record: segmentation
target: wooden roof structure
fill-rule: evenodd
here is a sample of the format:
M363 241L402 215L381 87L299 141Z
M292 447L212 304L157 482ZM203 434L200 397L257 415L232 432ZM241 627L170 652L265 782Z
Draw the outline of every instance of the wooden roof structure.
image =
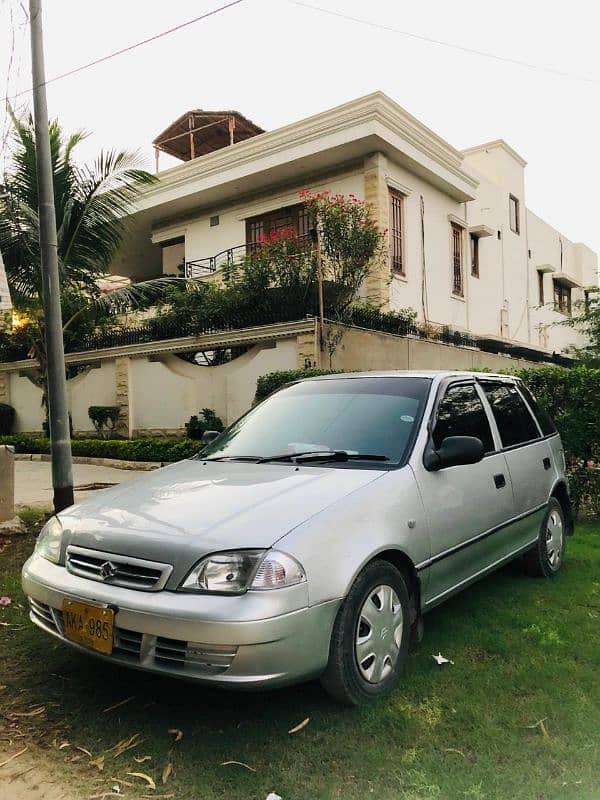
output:
M155 149L157 170L159 150L181 160L187 161L252 137L264 132L264 130L235 110L217 111L207 111L200 109L194 109L183 114L152 141Z

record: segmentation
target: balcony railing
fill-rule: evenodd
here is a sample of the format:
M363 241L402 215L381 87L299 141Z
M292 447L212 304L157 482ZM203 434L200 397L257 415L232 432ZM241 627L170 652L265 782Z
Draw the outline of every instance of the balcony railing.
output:
M231 267L236 263L240 261L253 250L261 247L262 242L247 242L224 250L212 256L194 260L186 261L184 267L184 277L193 279L205 277L225 267ZM305 235L296 237L295 242L312 242L310 235Z
M232 267L235 262L240 260L247 254L249 249L253 245L242 244L224 250L212 256L185 262L185 278L199 278L204 277L226 266Z

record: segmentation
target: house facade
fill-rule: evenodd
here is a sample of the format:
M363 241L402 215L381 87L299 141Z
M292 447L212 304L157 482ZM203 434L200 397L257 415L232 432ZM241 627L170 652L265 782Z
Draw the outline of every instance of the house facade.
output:
M158 138L157 155L167 141L185 163L159 173L159 182L145 190L132 213L128 236L111 272L137 280L182 273L218 281L222 266L267 232L292 225L300 235L307 233L310 225L299 196L304 189L354 195L367 202L379 226L389 232L389 259L371 270L360 292L363 299L385 310L415 309L418 320L558 353L581 343L579 333L562 324L576 303L585 297L586 287L598 285L598 256L582 243L573 243L526 208L525 160L501 139L459 152L385 95L378 92L273 131L265 132L236 112L188 112ZM243 136L235 139L236 123Z

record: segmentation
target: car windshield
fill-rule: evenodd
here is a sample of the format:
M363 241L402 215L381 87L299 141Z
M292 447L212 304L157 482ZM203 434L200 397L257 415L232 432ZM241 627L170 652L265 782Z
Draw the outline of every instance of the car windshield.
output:
M350 460L352 464L359 461L369 462L368 456L375 456L374 461L384 461L396 464L404 460L418 427L431 381L424 378L402 376L398 377L341 378L303 381L280 390L239 420L202 450L202 459L287 460L304 453L303 463ZM325 458L319 461L319 453L328 453L339 458Z

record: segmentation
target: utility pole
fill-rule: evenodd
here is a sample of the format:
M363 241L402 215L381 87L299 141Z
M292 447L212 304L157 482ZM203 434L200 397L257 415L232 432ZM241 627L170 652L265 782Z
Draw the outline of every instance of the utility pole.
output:
M47 368L48 400L55 513L74 503L70 431L68 411L58 264L56 223L46 95L41 0L29 0L33 95L37 172L39 228Z

